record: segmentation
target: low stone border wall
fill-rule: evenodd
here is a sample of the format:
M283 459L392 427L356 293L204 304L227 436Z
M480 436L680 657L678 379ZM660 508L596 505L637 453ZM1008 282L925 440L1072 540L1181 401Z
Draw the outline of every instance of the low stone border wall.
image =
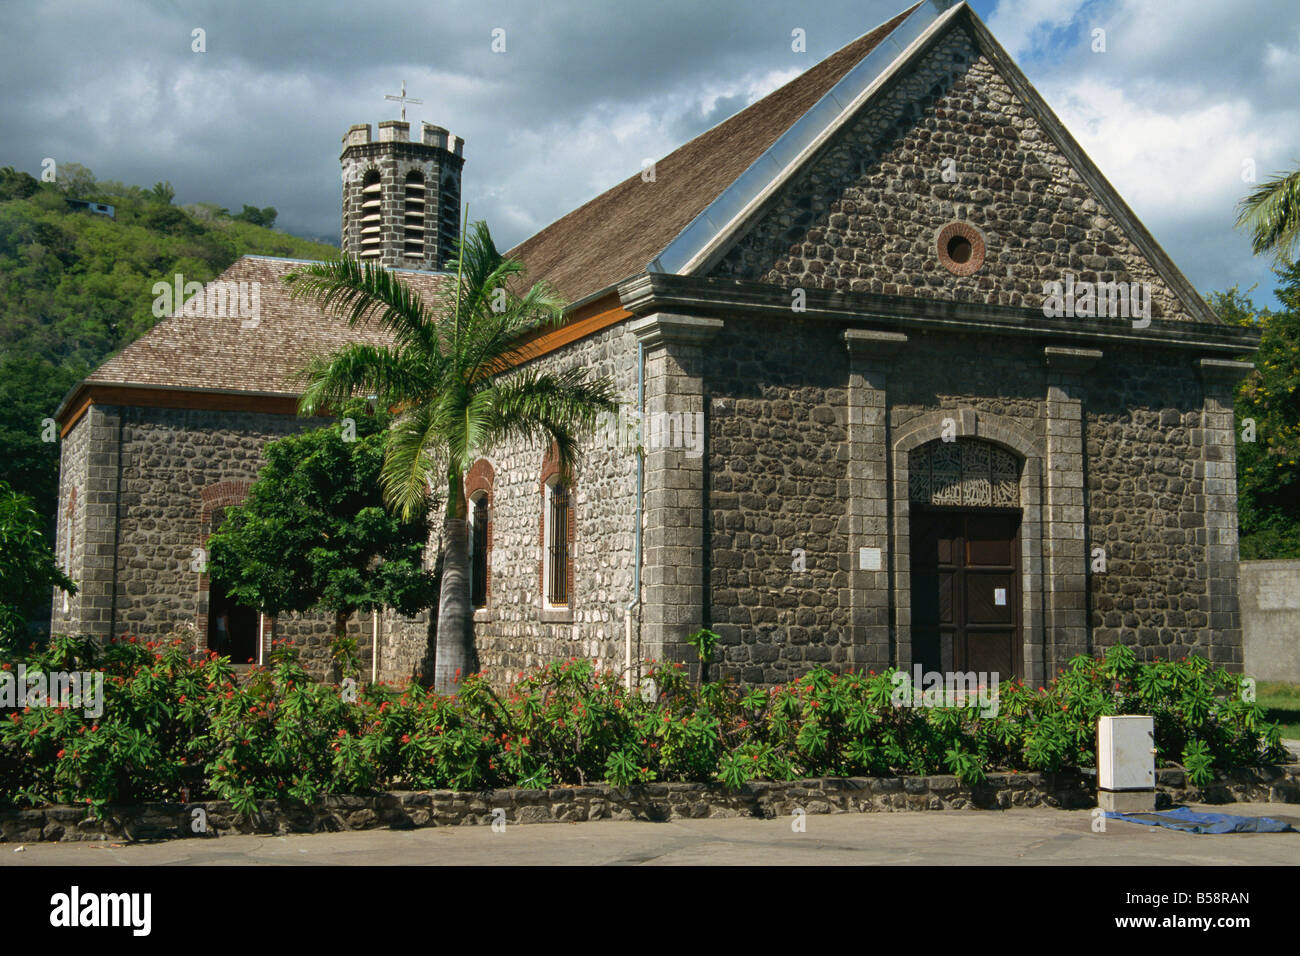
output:
M241 834L278 834L488 824L503 819L508 824L584 821L605 819L659 821L713 817L779 817L801 810L809 814L919 810L999 809L1042 806L1081 810L1095 806L1095 774L1086 770L1055 773L990 774L984 784L971 788L949 775L890 778L814 778L796 781L753 782L737 793L712 784L666 783L619 789L604 784L536 790L518 789L485 792L431 791L325 796L312 806L272 800L259 802L259 814L251 819L238 816L227 801L110 805L101 819L90 819L86 807L54 806L0 813L0 842L103 840L149 840ZM1219 775L1207 787L1191 787L1180 769L1157 770L1157 806L1163 808L1177 803L1300 802L1300 764L1245 769Z

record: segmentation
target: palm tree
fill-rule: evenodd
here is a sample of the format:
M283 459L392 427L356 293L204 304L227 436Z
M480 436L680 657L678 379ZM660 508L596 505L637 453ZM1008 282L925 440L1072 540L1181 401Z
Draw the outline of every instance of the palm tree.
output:
M393 337L387 347L356 343L310 362L301 373L305 388L298 407L301 415L312 415L341 405L355 394L370 395L395 413L380 478L385 502L407 519L417 513L435 482L446 488L442 571L436 636L434 688L449 693L457 677L476 669L469 590L467 507L463 477L474 462L502 442L519 441L552 443L562 472L569 473L578 462L580 437L595 427L598 414L618 409L613 382L607 379L588 380L584 367L555 372L519 366L537 356L527 334L562 321L563 303L545 283L535 283L520 293L523 265L498 253L485 222L468 229L449 268L457 278L432 307L391 272L351 259L308 265L288 276L295 298L308 297L356 325L375 321Z
M1239 214L1236 223L1237 227L1248 227L1252 232L1252 252L1257 255L1272 250L1279 261L1290 259L1300 237L1300 169L1287 174L1281 174L1255 187L1251 194L1238 204Z

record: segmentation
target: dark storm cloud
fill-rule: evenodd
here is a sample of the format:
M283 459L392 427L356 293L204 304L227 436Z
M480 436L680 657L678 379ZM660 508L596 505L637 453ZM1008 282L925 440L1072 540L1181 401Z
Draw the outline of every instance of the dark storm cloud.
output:
M166 178L177 188L177 201L278 207L283 229L338 240L340 136L350 124L396 117L397 107L382 98L406 80L410 94L425 100L407 118L441 124L466 140L466 194L474 218L487 218L503 246L513 244L726 117L900 10L907 0L702 3L696 0L516 3L492 2L178 2L135 0L105 4L58 0L6 7L0 55L0 163L38 172L42 158L81 162L102 177L147 185ZM1086 3L1074 0L979 0L974 5L1069 123L1096 124L1083 101L1102 80L1124 93L1126 108L1152 110L1165 117L1193 116L1206 103L1236 103L1219 121L1259 132L1261 173L1282 165L1295 135L1280 135L1282 111L1291 107L1299 53L1288 0L1260 0L1262 16L1234 15L1232 3ZM1111 179L1200 289L1261 271L1227 221L1240 184L1199 182L1192 157L1177 156L1173 168L1146 168L1153 144L1136 142L1133 163L1085 141ZM1110 52L1097 59L1084 44L1094 21L1109 29ZM1179 202L1164 201L1154 187L1173 178L1188 181ZM807 31L807 53L791 52L790 33L797 26ZM191 53L191 30L206 30L207 53ZM506 53L491 52L493 29L505 29ZM1217 253L1204 240L1207 228L1218 240Z

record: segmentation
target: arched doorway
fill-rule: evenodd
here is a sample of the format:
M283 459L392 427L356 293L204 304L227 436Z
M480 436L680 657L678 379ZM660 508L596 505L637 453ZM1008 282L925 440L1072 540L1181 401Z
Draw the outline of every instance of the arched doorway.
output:
M1025 675L1021 626L1021 505L1019 492L1022 461L1007 450L981 439L933 440L909 451L908 488L910 519L911 657L927 671L969 671L996 674L1001 682Z
M244 606L228 593L221 582L205 575L207 603L205 645L206 649L230 658L232 664L238 667L259 662L260 618L256 609ZM205 537L218 529L225 517L226 507L210 508Z

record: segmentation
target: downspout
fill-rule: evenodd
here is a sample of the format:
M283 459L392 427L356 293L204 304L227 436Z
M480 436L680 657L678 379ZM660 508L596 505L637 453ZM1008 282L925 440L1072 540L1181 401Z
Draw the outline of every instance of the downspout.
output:
M644 429L644 344L638 340L637 353L637 402L638 426L636 452L637 462L637 483L635 505L634 544L634 571L633 598L627 606L625 614L625 685L629 690L633 687L632 664L632 614L634 609L639 610L641 590L642 513L644 470L644 461L641 441Z
M372 633L372 665L371 684L377 683L377 670L379 647L378 637L379 631L379 616L376 608L372 613L373 614Z

